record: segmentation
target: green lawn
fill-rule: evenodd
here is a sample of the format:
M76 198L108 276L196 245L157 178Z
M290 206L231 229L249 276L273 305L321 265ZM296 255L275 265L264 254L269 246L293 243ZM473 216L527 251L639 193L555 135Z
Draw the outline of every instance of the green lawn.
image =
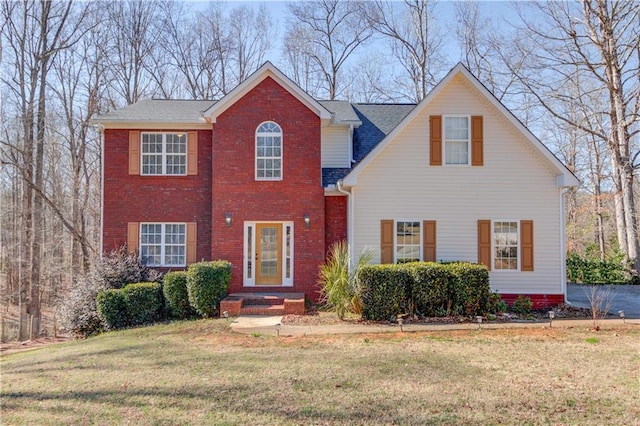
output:
M290 338L230 333L226 320L201 320L130 330L4 356L1 362L2 424L449 424L635 424L640 416L640 326L626 325L595 332L581 329L486 330L372 335L350 335Z

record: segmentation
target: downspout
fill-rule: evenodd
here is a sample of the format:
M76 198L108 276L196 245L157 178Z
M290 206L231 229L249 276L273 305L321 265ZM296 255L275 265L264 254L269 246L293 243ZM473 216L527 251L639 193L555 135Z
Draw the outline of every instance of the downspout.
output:
M353 239L353 216L354 210L352 192L343 188L343 181L338 179L336 186L337 191L347 196L347 240L349 251L350 259L353 259L353 249L352 245Z
M100 230L99 255L99 259L103 259L104 219L104 181L105 171L104 166L105 148L104 125L99 125L100 140L101 146L101 157L100 162L101 166L100 193Z
M565 209L565 197L570 188L563 187L560 192L560 248L561 270L561 287L563 295L564 295L565 303L570 305L571 304L568 299L567 285L566 264L566 236Z

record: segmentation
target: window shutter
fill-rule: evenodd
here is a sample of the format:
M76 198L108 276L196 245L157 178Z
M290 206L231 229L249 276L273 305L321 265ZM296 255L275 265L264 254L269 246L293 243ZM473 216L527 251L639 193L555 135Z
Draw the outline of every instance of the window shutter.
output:
M471 116L471 124L472 162L472 166L483 166L483 116Z
M186 261L187 265L191 264L196 262L197 254L197 223L191 222L186 224Z
M442 116L430 116L430 165L435 166L442 166Z
M129 253L137 253L139 249L139 222L129 222L127 229L127 248Z
M394 229L394 220L381 220L381 255L380 262L384 264L385 263L393 263Z
M191 131L187 133L187 175L197 175L198 159L198 140L197 142L198 135L197 131Z
M140 147L141 143L140 136L140 131L129 131L129 175L140 175Z
M534 261L533 238L533 220L523 220L520 222L521 232L521 267L521 271L534 271Z
M491 220L478 220L478 263L486 266L488 270L491 270Z
M436 221L428 220L423 222L423 260L427 262L436 262Z

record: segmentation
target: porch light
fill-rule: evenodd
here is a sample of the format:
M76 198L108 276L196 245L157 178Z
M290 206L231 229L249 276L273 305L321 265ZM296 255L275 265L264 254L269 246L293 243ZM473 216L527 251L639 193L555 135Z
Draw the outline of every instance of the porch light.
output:
M304 221L306 228L309 228L310 226L310 218L308 213L305 213L304 216Z
M226 212L225 215L225 222L227 227L230 227L232 222L232 213L228 212Z
M626 323L625 318L625 314L623 310L619 310L618 312L619 316L623 321L623 323Z
M549 311L548 314L550 321L550 329L552 326L552 322L555 317L555 313L552 309L552 311Z

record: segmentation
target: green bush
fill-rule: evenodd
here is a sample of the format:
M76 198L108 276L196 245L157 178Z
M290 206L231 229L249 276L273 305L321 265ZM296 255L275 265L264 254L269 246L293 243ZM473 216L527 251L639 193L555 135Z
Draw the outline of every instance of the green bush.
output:
M210 262L201 262L190 265L187 271L187 284L188 296L190 304L199 314L205 317L215 317L218 313L219 307L219 303L226 295L228 291L231 274L231 265L228 261L219 261Z
M494 314L501 314L507 312L507 305L505 301L501 297L499 293L493 291L489 296L487 307L487 312Z
M461 262L446 265L455 277L452 288L451 286L454 313L469 315L480 315L486 313L488 300L490 295L489 274L485 266L481 265Z
M363 313L363 319L380 320L393 319L396 315L405 313L423 316L440 316L454 314L476 315L485 313L490 294L488 271L485 266L461 262L445 264L416 262L397 265L374 265L366 266L361 270Z
M531 313L532 307L533 306L531 298L523 295L518 295L512 307L513 312L520 315L527 316Z
M584 257L574 252L569 252L566 259L567 273L567 278L568 282L594 284L627 284L630 280L630 265L625 262L623 254L619 251L615 252L604 260L600 259L595 251L588 249Z
M124 287L123 291L126 303L126 313L129 324L133 326L152 323L160 319L162 310L164 303L160 283L154 283L146 282L144 283L138 283L130 284Z
M390 320L395 319L396 315L409 312L409 301L413 279L409 266L410 264L404 264L402 265L368 265L363 267L360 272L361 289L362 293L361 299L363 304L362 313L362 318L370 320Z
M451 288L455 278L448 265L433 263L421 263L415 263L410 266L412 274L413 280L411 292L411 305L413 308L411 314L415 314L422 317L449 315L454 301L450 298Z
M107 330L115 330L125 328L128 322L127 316L126 301L124 293L121 289L109 289L98 292L96 299L97 312L103 326Z
M167 307L171 316L178 319L184 319L192 316L194 312L189 302L187 287L187 275L186 271L176 271L174 272L169 272L164 275L163 285L162 288Z

